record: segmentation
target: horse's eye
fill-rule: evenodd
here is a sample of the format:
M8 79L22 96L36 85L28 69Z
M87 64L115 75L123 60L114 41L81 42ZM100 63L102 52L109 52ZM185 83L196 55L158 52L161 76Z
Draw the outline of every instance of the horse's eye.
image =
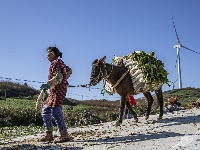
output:
M99 68L99 66L97 66L96 65L95 70L98 70Z
M92 73L95 74L98 69L98 66L97 65L93 65Z

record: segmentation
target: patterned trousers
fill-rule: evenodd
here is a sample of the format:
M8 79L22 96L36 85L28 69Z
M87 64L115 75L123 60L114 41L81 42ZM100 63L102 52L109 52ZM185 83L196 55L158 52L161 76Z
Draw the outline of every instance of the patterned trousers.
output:
M66 125L64 119L63 113L62 111L62 107L48 107L47 105L43 105L42 111L41 115L42 113L42 117L44 122L44 126L46 131L53 131L52 117L53 119L54 117L57 127L58 125L59 132L62 133L66 131L67 130Z

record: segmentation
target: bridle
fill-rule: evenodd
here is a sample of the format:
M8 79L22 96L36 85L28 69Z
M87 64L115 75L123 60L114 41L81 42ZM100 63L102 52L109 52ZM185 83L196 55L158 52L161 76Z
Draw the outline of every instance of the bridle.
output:
M112 67L110 72L109 75L106 69L106 63L104 61L103 65L105 72L105 76L103 76L103 73L101 67L100 69L101 75L102 73L102 78L106 80L109 78L112 73L113 69L113 65L111 64Z
M106 80L109 78L112 73L113 69L113 64L111 70L111 71L108 75L108 73L106 69L106 64L107 63L103 62L103 68L102 70L102 66L100 66L100 70L99 73L96 78L92 77L90 77L90 81L91 79L95 81L96 84L98 82L100 77L101 77ZM99 66L97 64L93 64L93 66ZM104 68L105 72L105 74L104 76L103 70Z

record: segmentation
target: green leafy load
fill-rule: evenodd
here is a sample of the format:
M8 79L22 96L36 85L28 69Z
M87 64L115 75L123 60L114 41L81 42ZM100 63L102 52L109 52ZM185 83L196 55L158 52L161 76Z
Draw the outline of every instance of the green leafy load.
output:
M150 85L148 86L159 85L168 84L169 86L168 82L169 82L167 77L168 73L164 68L164 63L161 61L155 58L155 53L153 51L149 54L145 53L144 51L138 52L137 53L136 51L131 54L122 58L127 59L131 59L138 62L138 66L142 71L143 75L143 79L144 77L146 83Z

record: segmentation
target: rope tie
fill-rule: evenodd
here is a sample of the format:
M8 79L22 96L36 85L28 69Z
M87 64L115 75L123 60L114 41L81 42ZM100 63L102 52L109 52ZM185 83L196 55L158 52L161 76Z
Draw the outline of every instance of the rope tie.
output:
M118 87L118 85L125 76L129 71L130 70L127 70L116 83L117 84L113 85L113 87L114 89L117 85Z
M110 71L109 76L106 69L106 64L104 63L105 72L106 76L102 78L108 79L111 74L113 70L113 66L112 64L111 73ZM103 75L102 74L102 76L103 76Z

